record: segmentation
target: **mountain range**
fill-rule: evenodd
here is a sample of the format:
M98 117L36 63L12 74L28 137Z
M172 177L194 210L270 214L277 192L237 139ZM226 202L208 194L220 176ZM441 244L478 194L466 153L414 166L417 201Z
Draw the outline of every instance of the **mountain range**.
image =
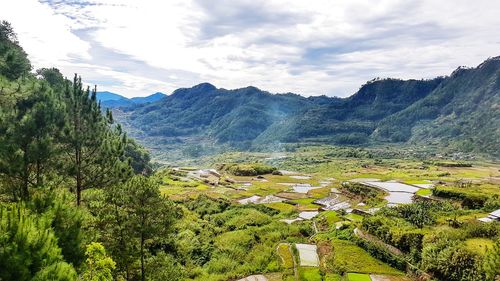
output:
M121 95L107 91L96 92L96 98L101 102L101 106L105 108L109 108L124 107L131 106L137 104L141 104L153 102L157 101L161 99L166 96L165 94L158 92L154 94L144 97L139 97L127 98Z
M425 80L375 79L366 83L354 94L346 98L321 96L308 98L295 94L272 94L251 86L233 90L218 88L208 83L203 83L190 88L182 88L156 101L133 105L119 110L117 117L133 135L142 140L145 145L151 147L160 144L198 144L207 143L239 148L256 148L285 143L315 142L342 145L368 145L388 143L427 145L434 145L467 152L481 152L500 157L500 56L487 60L475 68L460 67L448 76Z

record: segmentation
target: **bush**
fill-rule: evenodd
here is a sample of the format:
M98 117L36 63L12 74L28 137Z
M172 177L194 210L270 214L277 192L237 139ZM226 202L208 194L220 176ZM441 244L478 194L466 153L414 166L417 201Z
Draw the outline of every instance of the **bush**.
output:
M224 170L234 175L239 176L255 176L267 174L270 174L278 170L277 169L277 168L267 165L260 163L253 163L251 164L227 164L222 167L222 170Z
M369 187L359 183L353 183L347 182L342 184L341 189L355 195L358 195L365 198L375 198L380 193L376 189Z
M353 238L357 245L364 249L372 256L382 261L383 261L397 269L404 271L406 270L406 265L407 261L403 257L397 256L388 251L386 248L378 244L373 243L369 241L355 237Z
M50 226L50 222L46 217L33 215L22 205L18 204L11 205L0 205L0 243L0 280L17 280L21 281L26 280L76 280L76 273L72 266L64 262L56 237L53 230Z

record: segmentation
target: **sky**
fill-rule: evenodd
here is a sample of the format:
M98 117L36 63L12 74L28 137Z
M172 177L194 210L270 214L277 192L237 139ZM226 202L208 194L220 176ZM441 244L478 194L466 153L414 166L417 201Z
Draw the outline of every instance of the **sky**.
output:
M115 92L128 97L149 95L159 91L168 94L177 88L190 87L205 81L221 88L232 89L251 85L273 93L292 92L306 96L321 95L345 97L353 94L367 81L377 77L384 78L420 79L449 74L459 66L476 66L487 58L500 55L500 0L422 0L418 1L368 0L109 0L0 0L0 20L9 20L17 33L20 43L28 54L35 68L56 67L68 78L78 73L86 83L98 85L98 90Z

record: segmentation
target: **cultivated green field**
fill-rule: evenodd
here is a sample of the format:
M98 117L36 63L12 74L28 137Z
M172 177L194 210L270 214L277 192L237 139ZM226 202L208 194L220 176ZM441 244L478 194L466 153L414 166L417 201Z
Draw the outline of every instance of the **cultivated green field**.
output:
M427 255L427 247L436 247L437 243L445 243L444 251L450 246L456 246L478 264L486 261L498 243L499 229L498 223L484 224L477 221L496 208L500 208L499 164L480 161L450 161L446 163L413 159L399 159L366 157L366 151L361 150L361 156L340 158L327 147L309 147L286 153L275 159L264 153L229 153L218 156L217 161L204 166L173 170L167 169L160 173L163 184L161 190L163 194L179 202L194 200L200 196L207 196L207 200L225 200L232 206L244 207L243 211L231 212L231 219L223 221L226 228L231 231L218 234L214 244L224 252L231 252L242 243L250 243L245 231L259 228L272 229L272 233L266 234L266 244L259 245L258 250L270 254L267 265L256 266L250 263L248 274L265 273L282 280L371 280L369 274L379 275L388 280L411 280L406 271L408 265L419 269L420 274L444 274L430 265ZM385 208L387 192L379 191L368 193L355 189L345 189L344 181L362 181L369 180L396 181L414 186L433 184L433 188L420 188L415 195L423 199L404 207ZM189 171L206 168L220 169L222 163L239 163L236 159L245 160L244 171L256 163L276 168L272 174L252 175L236 175L224 170L217 170L222 174L217 182L189 177ZM290 253L288 244L314 242L318 247L320 267L301 267L297 265L298 257L296 252ZM349 209L324 211L316 199L332 198L350 205ZM216 276L244 276L243 272L235 265L228 267L232 275L213 275L211 267L204 274L192 279L207 278L223 280ZM302 211L320 211L316 217L287 224L281 220L298 218ZM271 195L281 198L280 202L258 202ZM314 188L301 193L294 190L296 184ZM239 200L254 197L259 199L253 203L241 205ZM353 231L357 228L363 230L362 238ZM442 236L446 237L448 242L436 241ZM353 213L350 209L357 209L364 213ZM438 251L438 255L447 253Z

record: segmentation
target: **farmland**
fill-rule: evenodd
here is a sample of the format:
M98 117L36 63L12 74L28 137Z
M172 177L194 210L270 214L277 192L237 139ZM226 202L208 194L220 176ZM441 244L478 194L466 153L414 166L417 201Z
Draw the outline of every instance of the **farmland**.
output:
M445 237L477 264L488 259L499 240L500 227L498 223L483 224L477 221L496 208L500 208L499 165L486 162L472 162L468 165L447 166L412 159L328 158L323 162L298 164L306 154L327 154L325 150L308 149L277 159L271 159L265 154L250 153L237 156L249 161L244 163L244 169L249 170L254 165L274 167L272 170L250 175L239 175L219 168L235 157L231 154L219 156L220 162L201 167L186 169L182 167L164 169L157 174L162 183L161 193L182 205L199 204L205 208L217 202L226 206L209 214L198 213L190 207L185 209L186 215L201 225L208 224L217 229L213 238L215 250L208 262L193 267L191 280L227 280L224 278L240 278L254 274L262 274L269 280L399 280L410 280L417 275L446 276L431 264L426 249L442 242L435 241ZM301 264L299 248L301 244L316 245L320 264ZM215 183L211 178L189 178L189 171L209 167L221 172ZM392 204L388 200L391 192L410 192L411 204ZM431 210L418 216L412 214L421 210ZM221 263L228 263L224 268L213 267ZM408 271L408 265L418 270ZM238 163L230 166L237 170ZM355 233L365 233L361 237Z

